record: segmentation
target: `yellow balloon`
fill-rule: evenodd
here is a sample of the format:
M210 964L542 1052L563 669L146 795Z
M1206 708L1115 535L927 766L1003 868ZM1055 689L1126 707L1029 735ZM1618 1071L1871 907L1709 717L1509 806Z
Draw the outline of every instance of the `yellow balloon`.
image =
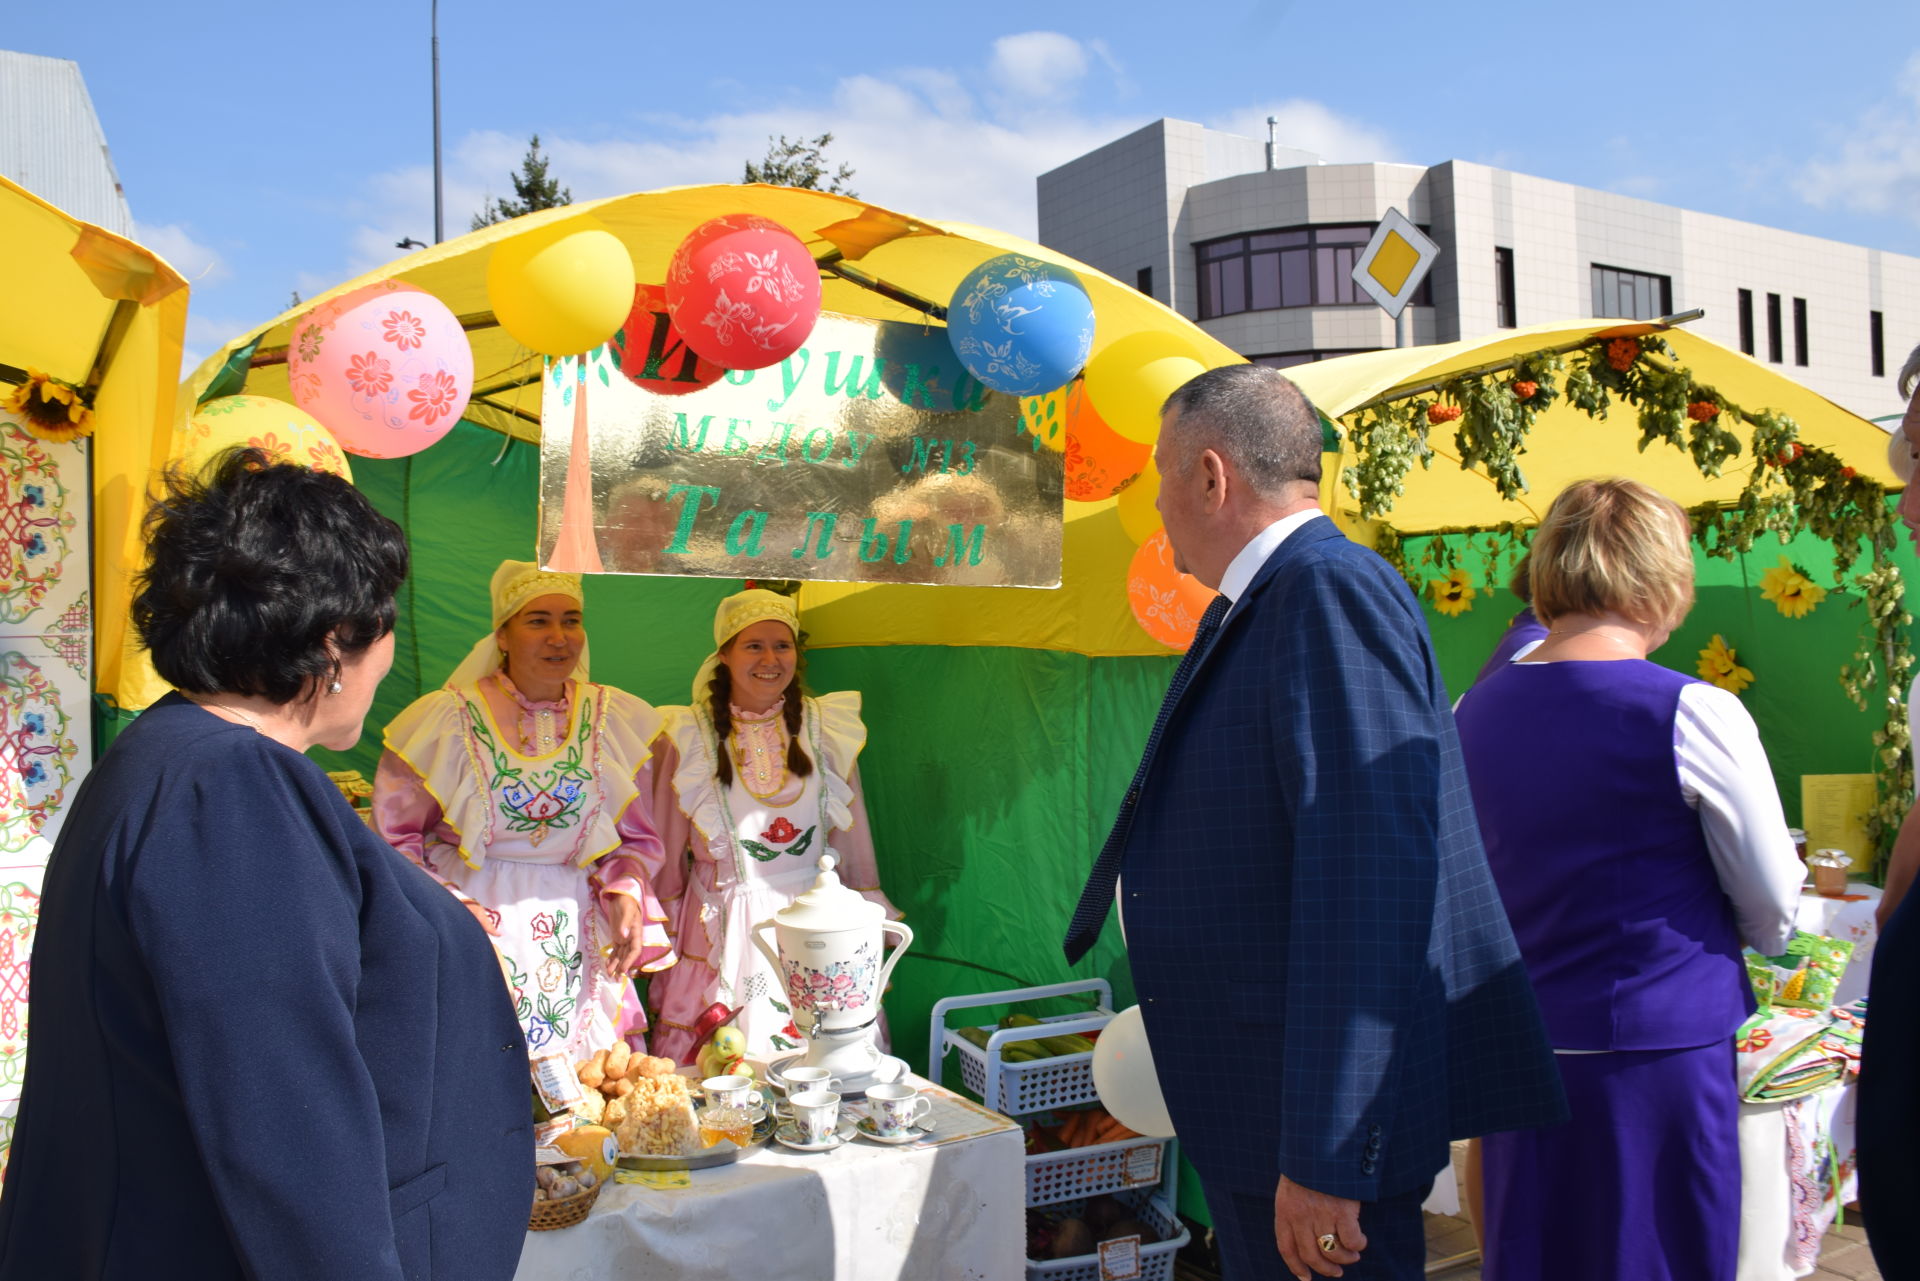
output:
M1119 435L1144 444L1153 441L1159 432L1161 408L1168 396L1207 368L1193 347L1177 335L1158 331L1141 331L1122 337L1095 354L1085 369L1086 390L1098 415Z
M1117 510L1124 532L1135 545L1143 543L1162 526L1162 519L1156 505L1161 477L1150 457L1141 474L1121 490L1117 498Z
M487 266L487 292L497 321L516 341L534 351L556 356L572 355L588 351L607 341L624 323L633 304L635 277L631 258L624 244L613 234L578 219L542 226L501 241L493 250Z
M197 472L218 452L233 445L258 447L276 461L292 462L339 475L352 482L352 471L345 454L328 429L293 404L254 394L215 398L196 408L185 428L175 433L171 455L188 472Z
M1022 430L1035 439L1045 448L1055 453L1064 453L1067 435L1066 426L1068 398L1072 383L1041 395L1019 398Z

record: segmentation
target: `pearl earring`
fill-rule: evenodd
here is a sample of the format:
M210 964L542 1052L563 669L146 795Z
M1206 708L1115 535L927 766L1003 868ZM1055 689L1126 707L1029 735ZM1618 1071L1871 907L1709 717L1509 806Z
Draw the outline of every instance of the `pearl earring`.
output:
M336 695L341 693L343 688L341 681L335 678L328 686L328 693L331 695Z

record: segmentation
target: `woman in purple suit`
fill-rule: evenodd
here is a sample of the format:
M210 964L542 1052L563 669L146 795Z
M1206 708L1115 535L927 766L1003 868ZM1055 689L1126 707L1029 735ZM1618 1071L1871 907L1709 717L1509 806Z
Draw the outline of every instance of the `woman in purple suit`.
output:
M1754 1007L1739 949L1743 941L1770 955L1786 948L1802 879L1756 728L1735 695L1646 661L1690 610L1694 590L1687 522L1679 506L1634 480L1579 481L1557 497L1532 544L1533 605L1549 632L1539 649L1480 681L1461 702L1457 721L1488 858L1545 1016L1573 1115L1562 1127L1486 1136L1484 1150L1487 1280L1728 1281L1735 1275L1740 1199L1732 1034Z

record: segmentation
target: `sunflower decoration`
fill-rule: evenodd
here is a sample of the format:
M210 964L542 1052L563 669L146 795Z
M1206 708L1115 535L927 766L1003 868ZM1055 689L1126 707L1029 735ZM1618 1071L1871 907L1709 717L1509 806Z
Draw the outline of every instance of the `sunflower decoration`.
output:
M0 407L17 415L26 431L36 439L58 443L68 442L91 435L93 430L93 411L84 403L75 387L40 371L28 369L28 378L16 386L0 403Z
M1823 600L1828 590L1813 582L1803 570L1782 556L1778 566L1765 572L1761 579L1761 593L1764 599L1773 602L1780 613L1790 618L1801 618L1808 614Z
M1436 611L1449 616L1457 616L1470 610L1477 591L1465 570L1456 568L1449 571L1445 577L1428 580L1428 586Z
M1699 651L1698 673L1701 678L1714 685L1737 695L1754 682L1755 677L1751 670L1738 664L1737 651L1728 645L1722 635L1715 633L1706 647Z

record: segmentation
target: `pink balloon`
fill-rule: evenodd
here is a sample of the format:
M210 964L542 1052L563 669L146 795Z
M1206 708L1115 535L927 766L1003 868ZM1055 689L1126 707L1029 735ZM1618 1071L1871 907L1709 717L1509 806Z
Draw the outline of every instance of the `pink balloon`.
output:
M398 458L423 450L443 437L462 416L473 387L473 355L465 334L454 314L435 297L419 289L389 279L319 305L295 324L287 362L290 386L295 403L326 427L348 453L375 458Z
M778 223L753 215L727 215L699 225L679 244L670 264L665 285L668 307L675 327L696 354L726 369L758 369L779 363L804 343L820 312L821 284L816 264L798 237Z

